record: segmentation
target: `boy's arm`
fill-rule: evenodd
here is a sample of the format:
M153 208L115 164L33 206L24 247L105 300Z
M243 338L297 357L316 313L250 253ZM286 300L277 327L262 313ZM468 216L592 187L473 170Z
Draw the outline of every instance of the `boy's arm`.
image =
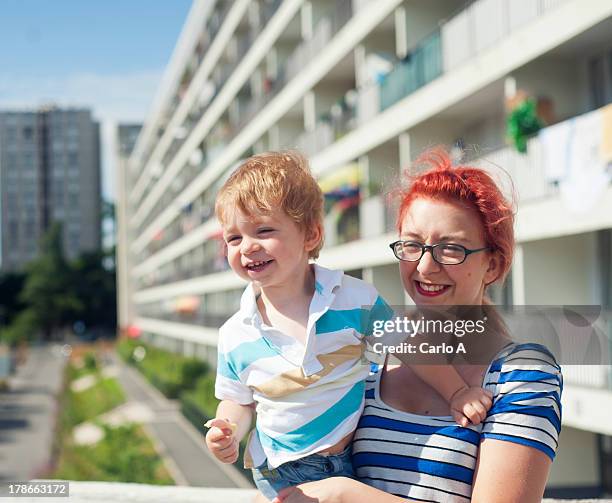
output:
M244 405L228 400L222 400L217 408L216 414L216 418L209 421L204 425L210 428L206 435L206 443L208 448L216 458L225 463L234 463L238 458L239 453L238 448L239 443L249 430L251 424L253 412L253 404Z
M479 387L469 387L453 366L449 365L412 365L411 368L419 378L433 388L450 404L451 414L460 426L467 426L470 422L475 425L483 421L492 404L491 393Z
M235 431L233 433L239 443L249 431L252 421L254 409L254 403L246 405L239 404L230 400L222 400L218 405L215 419L222 419L227 421L236 425Z

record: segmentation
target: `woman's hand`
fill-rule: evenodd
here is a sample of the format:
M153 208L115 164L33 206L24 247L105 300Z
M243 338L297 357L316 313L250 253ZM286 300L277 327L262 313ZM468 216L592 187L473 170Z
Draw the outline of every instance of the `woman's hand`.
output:
M346 477L331 477L322 480L300 484L299 486L289 487L280 491L277 497L271 503L342 503L343 499L343 493L350 488L350 484L356 482Z

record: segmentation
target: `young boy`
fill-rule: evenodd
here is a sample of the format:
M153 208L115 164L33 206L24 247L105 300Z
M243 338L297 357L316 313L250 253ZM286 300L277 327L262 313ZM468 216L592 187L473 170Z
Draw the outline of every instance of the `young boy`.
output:
M242 296L240 308L219 330L218 364L215 394L221 401L206 437L208 449L222 462L233 463L238 459L238 444L248 431L256 404L256 428L251 432L244 458L245 467L251 468L257 488L270 500L284 487L332 476L352 476L350 442L364 404L364 380L369 372L369 365L363 360L365 321L391 316L391 310L372 286L342 273L309 263L316 258L323 244L323 195L304 158L296 152L271 152L249 158L231 175L218 194L215 210L222 227L229 265L242 278L250 282ZM424 376L456 409L462 411L466 405L488 409L484 390L468 388L457 372L438 370L435 376ZM470 414L472 421L479 422L478 414ZM365 314L363 306L371 306Z

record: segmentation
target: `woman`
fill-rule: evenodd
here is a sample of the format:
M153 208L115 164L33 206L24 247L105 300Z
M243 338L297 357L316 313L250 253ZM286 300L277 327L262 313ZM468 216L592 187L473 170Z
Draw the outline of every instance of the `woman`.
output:
M493 405L482 424L465 428L457 426L450 416L447 402L415 375L408 366L387 362L367 381L366 406L353 440L353 462L359 481L343 478L332 478L281 491L279 500L289 503L309 501L366 503L402 501L540 502L556 448L560 429L562 376L553 356L544 347L533 344L508 344L508 340L500 337L488 363L454 366L469 386L482 386L493 393ZM421 160L429 169L416 176L402 194L398 220L400 241L393 244L393 250L400 263L400 274L404 287L417 306L468 305L487 305L486 287L495 282L502 282L510 269L514 248L513 211L492 179L482 170L469 167L453 167L447 152L437 149L424 154Z

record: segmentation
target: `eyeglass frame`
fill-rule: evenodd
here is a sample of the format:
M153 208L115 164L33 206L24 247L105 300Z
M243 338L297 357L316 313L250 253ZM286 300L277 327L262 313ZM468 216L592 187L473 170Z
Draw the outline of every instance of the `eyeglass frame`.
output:
M476 249L469 249L462 245L454 243L439 243L431 245L422 244L417 241L405 240L398 240L389 244L389 246L393 252L394 255L398 260L406 262L419 262L427 251L431 252L432 259L437 263L441 265L459 265L465 262L468 256L474 253L486 250L492 251L492 247L484 247ZM434 248L445 245L451 245L464 249L464 257L461 262L446 264L437 260L434 254ZM397 256L395 246L400 243L411 243L421 245L421 254L419 258L414 260L403 259Z

